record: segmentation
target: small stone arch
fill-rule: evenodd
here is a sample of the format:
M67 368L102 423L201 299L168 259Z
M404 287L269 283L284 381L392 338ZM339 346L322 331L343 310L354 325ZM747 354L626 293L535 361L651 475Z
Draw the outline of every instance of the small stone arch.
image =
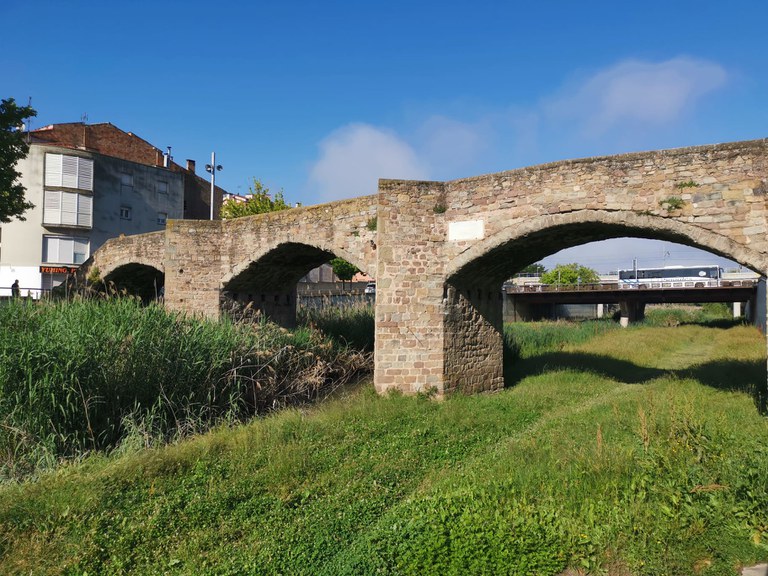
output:
M108 268L100 271L100 275L103 285L109 289L115 288L118 292L124 291L132 295L140 297L144 303L162 299L164 291L165 279L164 266L156 262L146 261L128 261L114 263Z

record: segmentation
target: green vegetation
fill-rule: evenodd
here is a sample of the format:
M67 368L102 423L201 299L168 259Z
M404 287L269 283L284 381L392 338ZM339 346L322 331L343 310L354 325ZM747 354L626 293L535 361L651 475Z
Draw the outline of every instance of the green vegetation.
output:
M38 114L31 106L18 106L13 98L0 100L0 223L9 223L14 217L24 221L23 213L34 206L24 198L25 189L19 180L21 175L15 168L18 161L26 157L30 148L20 127L26 120Z
M246 201L239 201L231 198L225 201L222 205L220 214L222 219L231 219L246 216L290 209L292 207L285 202L283 191L276 193L273 198L270 192L269 188L264 187L260 180L253 178L253 186L249 188L249 193Z
M594 270L574 262L569 264L558 264L552 269L543 273L539 280L544 284L570 285L596 283L600 281L599 274Z
M354 275L360 271L356 266L345 260L337 257L331 260L330 263L334 273L342 282L342 290L344 286L344 282L352 279Z
M680 182L675 184L675 187L681 190L687 188L691 188L698 187L701 185L691 179L688 179L690 180Z
M368 300L348 305L333 305L329 298L327 303L321 307L314 308L302 307L297 310L297 319L299 325L316 328L335 341L359 351L372 352L374 348L375 318L372 302Z
M143 307L132 298L44 304L17 300L0 307L0 478L21 477L39 468L52 465L58 457L82 455L85 451L112 449L133 433L140 433L149 440L182 437L226 421L236 421L282 404L322 397L344 381L371 367L366 356L335 344L314 329L304 328L290 333L266 322L236 325L229 322L202 322L171 314L156 306Z
M558 575L570 567L573 574L653 575L674 574L736 575L739 565L768 560L768 422L756 411L751 395L765 383L765 339L749 326L690 325L613 329L607 322L572 325L533 324L506 330L519 352L520 375L514 386L496 395L457 396L438 403L426 397L377 396L369 386L349 388L317 406L283 410L240 427L220 429L171 446L139 451L131 442L110 457L96 455L30 482L0 486L0 573L7 574L470 574Z
M669 212L682 209L685 205L685 201L681 197L677 196L670 196L666 198L659 201L660 206L665 209Z
M439 214L444 214L447 210L447 206L444 202L439 202L434 205L433 209L434 213Z

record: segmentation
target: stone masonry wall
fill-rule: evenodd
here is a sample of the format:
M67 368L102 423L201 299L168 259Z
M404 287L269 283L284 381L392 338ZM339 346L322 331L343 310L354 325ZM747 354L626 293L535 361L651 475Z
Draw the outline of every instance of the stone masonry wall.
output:
M169 221L166 233L166 305L170 308L213 317L219 316L219 297L225 286L254 263L258 267L260 260L282 246L291 245L294 258L301 259L310 248L318 252L330 252L351 262L364 270L374 270L376 258L376 231L369 229L375 226L376 214L375 197L361 197L350 200L304 208L299 208L225 221ZM295 294L295 284L276 291L271 285L270 276L281 278L282 271L279 267L264 265L259 277L269 286L254 295L255 302L269 299L269 309L280 315L274 319L285 325L290 325L294 322L288 318L293 310L295 317L295 303L284 304L285 298ZM311 264L296 279L310 270ZM291 251L283 257L291 259Z
M92 256L88 261L81 266L79 273L83 278L87 277L89 271L94 267L98 267L100 276L104 277L119 267L128 264L137 263L153 267L162 272L165 264L165 231L149 233L113 238L106 241Z

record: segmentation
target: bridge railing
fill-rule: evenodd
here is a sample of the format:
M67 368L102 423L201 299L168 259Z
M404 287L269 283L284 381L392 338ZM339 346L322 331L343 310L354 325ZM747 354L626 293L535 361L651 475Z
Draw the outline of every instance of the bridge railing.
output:
M526 284L519 284L505 283L503 292L510 293L565 292L610 291L618 290L671 289L689 288L693 289L727 287L751 287L755 286L755 281L750 279L732 280L690 281L681 282L667 281L642 280L635 284L613 282L587 283L571 285L559 285L532 283Z

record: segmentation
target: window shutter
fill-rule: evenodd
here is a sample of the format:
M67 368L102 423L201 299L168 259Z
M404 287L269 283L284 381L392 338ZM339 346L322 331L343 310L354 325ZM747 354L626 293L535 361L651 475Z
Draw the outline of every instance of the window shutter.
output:
M78 175L77 188L82 190L93 191L93 161L85 158L78 158Z
M77 225L77 199L78 195L75 193L62 192L61 213L61 224L66 225Z
M58 239L59 241L59 263L73 263L74 239L70 237L62 237Z
M43 220L44 224L61 224L61 191L45 191L44 200L44 215Z
M44 239L44 261L47 263L54 263L59 262L59 238L55 237L45 236Z
M62 186L62 162L63 156L60 154L52 154L46 154L45 171L45 186Z
M73 156L63 156L62 165L62 186L69 188L78 188L78 158Z
M92 227L92 197L84 195L78 195L77 218L77 226Z

